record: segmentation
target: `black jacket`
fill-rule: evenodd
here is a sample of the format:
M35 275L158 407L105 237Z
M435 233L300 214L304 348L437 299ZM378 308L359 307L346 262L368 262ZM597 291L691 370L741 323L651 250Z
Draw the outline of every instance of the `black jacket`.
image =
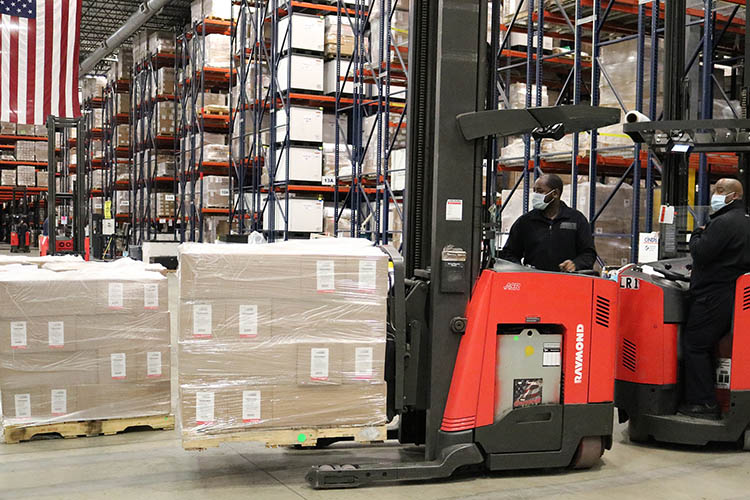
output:
M741 200L736 200L710 216L709 221L704 229L695 229L692 234L689 245L693 262L690 289L693 296L720 290L733 289L738 277L750 271L750 217L746 214Z
M566 260L572 260L578 270L592 269L596 258L596 253L590 224L582 213L569 207L561 202L560 211L554 220L548 219L541 210L533 210L522 216L512 225L508 239L500 255L502 259L520 263L523 258L525 264L541 270L552 271L560 271L559 265Z

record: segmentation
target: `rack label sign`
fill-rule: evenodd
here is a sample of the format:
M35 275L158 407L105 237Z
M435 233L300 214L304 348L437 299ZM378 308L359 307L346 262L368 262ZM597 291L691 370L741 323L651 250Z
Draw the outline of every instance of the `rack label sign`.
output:
M331 175L326 175L322 176L322 182L321 180L322 185L327 186L334 186L335 184L335 176Z

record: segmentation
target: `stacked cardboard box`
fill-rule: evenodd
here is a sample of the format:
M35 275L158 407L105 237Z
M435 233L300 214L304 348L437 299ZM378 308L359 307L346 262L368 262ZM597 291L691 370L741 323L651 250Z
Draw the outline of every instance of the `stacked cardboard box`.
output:
M121 80L130 81L133 63L132 53L122 50L118 52L117 61L112 64L108 73L107 79L112 82L114 81Z
M338 15L329 15L325 17L325 43L324 52L326 56L333 57L337 56L338 32ZM353 29L346 17L342 17L341 22L341 27L340 46L339 50L342 57L352 57L355 45L355 39Z
M175 165L174 156L167 154L158 154L156 159L157 163L156 176L159 177L169 177L174 176L175 172Z
M318 92L323 92L324 88L324 61L321 57L298 54L290 54L281 59L278 66L278 74L282 75L279 79L279 91L285 91L289 89Z
M193 22L199 22L206 18L211 18L228 20L232 19L232 2L228 2L224 0L194 0L191 4L191 18Z
M0 173L0 185L5 186L16 186L16 169L3 169Z
M121 124L116 127L115 147L121 147L128 148L130 144L130 129L129 125L125 124Z
M130 193L127 191L116 191L113 197L113 201L115 212L115 214L122 215L130 215Z
M48 173L45 171L37 171L36 174L36 183L37 187L48 187L49 183L48 181L49 179Z
M321 148L313 147L307 147L291 146L276 153L279 159L275 173L275 181L287 181L287 167L288 169L288 181L321 182L322 178L322 172L323 152ZM269 168L264 168L262 175L262 183L266 185L269 181ZM267 153L265 161L268 166L275 165ZM287 164L287 155L289 159Z
M18 135L25 136L36 136L36 130L34 125L26 124L17 124L17 131Z
M230 68L231 42L230 37L222 34L209 34L205 36L205 46L200 38L196 37L191 40L192 43L198 43L199 47L197 51L198 56L197 67L226 68ZM203 51L203 47L205 47L205 54Z
M0 122L0 134L5 135L16 135L17 133L16 123L7 122Z
M100 169L96 169L98 170L94 170L90 173L91 179L91 185L92 189L102 189L103 187L104 174L104 170Z
M154 124L156 134L170 136L174 134L175 120L175 109L174 102L158 102L156 105L156 112Z
M40 162L44 162L48 161L49 156L48 141L34 141L34 156L36 161Z
M123 266L110 264L90 267L84 265L78 271L60 272L31 268L0 273L0 383L3 425L34 425L57 422L168 414L170 410L170 329L166 279L158 273L146 272L141 265L131 264Z
M381 46L387 44L387 33L383 33L383 37L381 40L381 30L384 30L382 17L379 9L373 9L370 15L370 32L371 62L377 65L379 61L387 61L389 57L394 61L399 61L395 53L398 49L405 62L408 58L408 54L404 49L408 49L409 13L407 9L403 10L397 9L392 12L390 24L391 24L391 51L383 49L382 60L380 54Z
M128 114L130 111L130 98L129 94L115 94L115 114Z
M15 156L18 161L35 161L36 157L36 151L37 141L22 141L20 140L16 142ZM46 143L43 144L46 146ZM46 154L45 157L46 160Z
M100 76L88 76L82 79L82 87L81 91L83 100L94 98L102 98L107 81L106 77Z
M155 85L151 88L152 97L156 97L158 95L174 95L175 91L175 72L174 68L161 68L156 72L155 79Z
M157 217L173 217L175 214L175 210L176 204L175 199L175 195L171 193L156 193L156 205Z
M36 170L34 166L18 166L16 169L16 184L19 186L36 186Z
M178 356L183 444L206 436L269 428L368 427L386 423L384 369L388 261L382 252L362 241L328 239L250 246L186 244L180 247L180 327Z
M280 20L278 26L279 33L290 33L290 35L278 37L277 42L277 50L282 53L286 52L290 49L293 51L297 50L310 52L323 53L325 41L325 21L323 17L319 16L297 13L292 14L291 28L289 27L290 19L288 15Z
M203 208L227 208L229 205L229 177L223 176L208 175L203 177L202 196L203 202L202 204ZM199 185L196 188L196 198L201 195Z

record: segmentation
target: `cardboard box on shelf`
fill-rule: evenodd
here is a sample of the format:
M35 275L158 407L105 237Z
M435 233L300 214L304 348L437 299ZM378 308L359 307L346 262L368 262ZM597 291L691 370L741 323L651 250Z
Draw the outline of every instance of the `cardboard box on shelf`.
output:
M37 141L26 141L20 140L16 141L15 156L18 161L35 161L36 157L35 155L36 151ZM43 159L47 158L46 152ZM42 144L46 146L46 142Z
M49 157L48 141L34 141L34 155L35 161L40 162L47 162ZM101 149L99 147L99 152Z
M36 168L33 166L25 166L21 165L16 168L16 182L18 186L36 186Z
M337 93L337 84L339 92L345 95L352 95L354 92L354 65L350 61L344 60L339 61L334 60L325 62L324 73L324 79L323 92L328 95ZM336 71L337 63L339 67L338 75Z
M35 130L35 126L27 124L17 124L16 126L17 130L17 134L21 136L36 136Z
M325 28L325 22L323 17L305 14L293 13L291 23L292 24L290 36L280 37L277 41L277 50L282 53L288 51L288 49L318 52L324 52ZM279 20L278 29L278 33L286 33L290 30L289 26L290 18L287 16Z
M0 134L5 135L16 135L17 133L16 123L6 122L0 122Z
M5 186L16 186L16 169L3 169L0 173L0 185Z
M326 56L336 56L337 53L344 57L350 57L354 54L355 40L353 29L350 23L343 18L341 24L341 36L339 42L338 31L338 15L327 15L325 18L325 44L324 51Z
M322 176L322 158L323 154L321 148L290 146L289 148L283 149L278 153L279 157L278 167L276 171L275 181L287 181L287 154L289 158L288 165L289 174L288 177L290 181L321 182ZM262 183L267 184L270 180L268 172L268 168L263 168ZM271 165L268 156L266 158L266 165Z
M191 20L194 22L199 22L206 18L229 20L232 19L232 3L221 0L194 0L191 4Z
M122 125L117 125L116 130L115 147L128 148L130 144L130 129L129 125L126 124Z
M336 143L336 123L338 120L339 134L339 144L346 144L350 143L348 139L349 134L348 131L348 116L344 114L341 114L337 117L335 113L323 113L323 128L322 139L324 143Z
M49 176L48 172L39 170L41 171L36 171L36 183L37 187L48 187L48 184Z
M290 141L319 143L323 141L323 111L319 108L313 108L298 106L289 106L289 118L285 112L278 113L277 122L276 141L279 142L287 135L287 124L289 128L289 137Z
M288 221L288 231L293 232L301 232L320 233L323 229L323 217L324 203L322 200L303 198L289 198ZM285 220L283 208L276 202L275 211L275 226L277 231L281 231L285 229ZM270 226L269 216L267 212L263 222L264 230L269 230ZM262 203L265 203L266 197L262 196Z
M287 55L279 61L278 69L279 79L279 91L285 91L289 89L305 91L322 92L324 89L324 62L322 58L311 56L295 54ZM283 76L288 74L289 78Z
M386 421L385 411L386 403L386 387L384 383L366 385L354 389L346 385L310 386L300 387L278 386L274 389L273 415L277 426L293 428L325 426L332 427L383 425Z

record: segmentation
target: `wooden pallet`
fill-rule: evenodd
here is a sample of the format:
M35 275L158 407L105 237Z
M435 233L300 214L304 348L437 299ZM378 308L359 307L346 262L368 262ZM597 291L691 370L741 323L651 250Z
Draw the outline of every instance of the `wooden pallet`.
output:
M315 447L319 441L340 439L364 443L384 442L387 438L387 428L384 426L354 427L320 428L266 430L262 429L224 434L209 435L196 437L183 432L183 448L187 450L199 450L216 447L223 443L234 442L262 442L268 447L274 447L298 445L304 447Z
M204 110L204 114L211 115L216 115L229 116L230 111L228 106L214 105L208 105L203 108Z
M33 425L8 425L3 427L3 442L7 444L14 444L31 440L36 436L47 435L58 435L64 438L90 437L101 435L113 435L134 427L149 427L153 430L174 430L175 422L173 415L163 415L161 416L152 416L98 420L91 420Z

